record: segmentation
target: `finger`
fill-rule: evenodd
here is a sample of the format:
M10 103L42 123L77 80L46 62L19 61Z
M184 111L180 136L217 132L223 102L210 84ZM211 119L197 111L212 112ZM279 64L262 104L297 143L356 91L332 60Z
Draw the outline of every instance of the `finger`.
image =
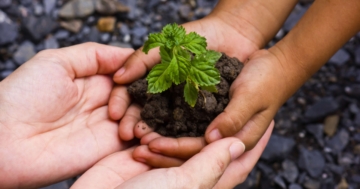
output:
M149 148L152 152L159 153L166 156L178 158L183 159L188 159L194 155L200 152L206 145L205 139L202 137L186 137L176 138L160 137L153 140L149 143Z
M270 101L268 98L264 98L264 91L263 89L264 79L262 75L255 77L250 73L254 73L252 69L256 69L256 66L251 67L250 63L244 67L242 72L232 85L230 91L230 101L225 110L212 121L206 131L205 138L208 143L219 139L223 137L232 136L240 131L250 120L252 121L256 120L257 124L263 126L259 135L263 134L275 114L278 103ZM247 150L255 145L253 144L248 147L246 143ZM275 104L268 104L271 102ZM249 78L255 78L253 79L247 79Z
M122 85L119 85L114 87L110 95L109 106L109 110L108 108L110 118L114 120L120 120L124 115L127 109L130 104L131 100L130 96L127 91L127 89L126 87Z
M147 134L142 137L140 143L142 145L148 145L149 143L157 138L162 137L161 135L155 132L151 132ZM157 151L152 151L155 152Z
M137 123L141 120L140 114L141 110L141 108L139 105L135 104L131 104L127 110L126 111L124 116L121 120L119 126L119 135L122 140L128 141L133 139L134 137L134 128Z
M135 137L139 138L140 139L147 134L153 131L153 129L148 126L143 120L142 120L138 122L134 128L134 133Z
M238 139L233 137L229 137L215 142L210 144L204 148L201 152L197 154L186 162L180 167L181 176L185 176L185 178L179 178L188 181L184 182L195 188L211 188L215 185L222 175L227 168L231 161L238 158L244 152L245 148L244 144Z
M246 152L234 161L230 163L228 167L225 171L223 175L213 189L233 188L238 184L244 182L248 175L254 167L260 157L266 146L268 142L274 127L274 121L272 121L266 132L256 145L252 150Z
M127 150L115 153L103 159L97 163L91 168L84 173L72 186L71 189L77 189L77 188L81 189L85 188L90 189L103 189L114 188L123 182L129 179L150 169L150 167L142 163L133 160L132 157L133 148Z
M133 49L125 48L121 48L99 44L90 42L91 43L85 43L69 47L53 50L47 50L40 52L37 58L45 57L48 58L52 58L62 66L66 69L71 78L76 78L90 76L97 74L110 74L115 72L121 67L134 51Z
M136 50L134 54L128 59L123 67L115 73L114 78L113 78L116 83L123 84L127 84L132 82L140 78L156 64L160 62L159 48L154 49L150 50L148 54L143 53L141 48L137 50Z
M184 160L179 159L165 156L150 151L147 145L143 145L136 148L133 153L133 158L138 161L141 162L145 163L148 165L153 166L151 167L164 168L173 167L182 165L184 162Z
M273 112L269 110L266 110L254 115L243 127L239 132L235 134L235 137L239 138L244 143L246 147L246 151L253 149L262 137L266 131L271 122L273 117L275 116Z

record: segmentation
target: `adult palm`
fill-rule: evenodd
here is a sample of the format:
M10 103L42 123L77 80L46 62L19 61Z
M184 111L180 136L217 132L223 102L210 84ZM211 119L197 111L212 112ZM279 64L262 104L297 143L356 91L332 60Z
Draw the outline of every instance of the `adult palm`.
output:
M80 174L104 157L114 152L125 148L126 144L120 141L117 133L118 123L110 119L108 115L107 103L113 86L111 76L107 75L115 72L134 51L130 49L123 49L90 43L56 50L43 51L24 64L0 83L0 183L1 187L8 188L35 188ZM125 111L127 106L119 109Z

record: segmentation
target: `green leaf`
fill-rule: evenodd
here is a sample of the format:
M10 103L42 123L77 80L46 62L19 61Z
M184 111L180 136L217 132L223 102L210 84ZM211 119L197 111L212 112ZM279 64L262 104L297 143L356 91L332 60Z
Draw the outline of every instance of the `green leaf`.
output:
M206 49L207 43L205 38L201 36L194 32L190 32L190 33L186 35L184 40L183 41L181 45L185 48L192 52L192 53L197 54L201 54L206 52Z
M155 65L149 73L146 79L147 79L148 83L148 92L153 93L160 93L166 90L171 87L172 83L172 82L168 77L169 68L169 64L167 63L161 63L156 65Z
M159 54L160 52L161 62L164 63L170 63L172 59L171 55L172 57L172 55L171 51L163 46L159 48L161 49L160 50Z
M180 57L173 56L169 66L169 75L171 80L177 85L183 82L187 78L188 72L188 63L185 61Z
M214 67L214 64L207 62L199 61L199 59L193 59L192 63L191 61L191 66L189 74L191 79L196 83L201 86L208 86L215 85L219 83L220 83L220 74L218 70Z
M162 31L163 34L167 41L166 46L170 49L171 49L175 46L179 46L185 38L186 34L185 28L182 26L177 25L179 24L174 23L173 24L169 24L164 27Z
M148 40L145 43L143 47L143 49L142 51L146 54L148 54L149 50L156 47L163 46L166 44L166 40L164 36L160 33L151 33L153 34L149 34Z
M207 61L208 62L215 64L221 57L222 55L222 53L215 51L211 50L207 50L205 54L205 57L204 57Z
M184 97L186 102L192 107L194 107L196 103L198 96L198 90L195 86L194 83L192 83L188 78L184 88Z
M201 86L201 89L206 90L210 92L217 93L218 91L215 85L210 85L212 86Z

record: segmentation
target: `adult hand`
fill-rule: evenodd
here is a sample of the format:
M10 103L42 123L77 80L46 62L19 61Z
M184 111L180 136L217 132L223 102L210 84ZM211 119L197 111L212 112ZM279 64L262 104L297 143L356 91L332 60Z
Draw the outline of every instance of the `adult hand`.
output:
M201 151L179 167L166 168L162 169L152 169L148 166L140 162L134 161L131 154L132 149L115 153L103 159L82 175L72 187L72 189L82 188L95 189L105 189L117 187L119 189L129 188L133 189L140 188L155 188L159 189L176 188L213 188L217 189L232 188L240 182L243 182L257 161L265 147L270 136L273 127L273 123L264 136L259 142L253 150L243 153L245 149L244 144L236 138L225 138L210 144L203 149Z
M121 142L118 136L118 123L109 118L107 105L113 85L111 76L107 75L113 73L120 68L128 57L133 53L133 49L124 49L91 43L55 50L47 50L41 52L20 67L0 83L0 184L2 188L35 188L75 176L85 171L98 161L108 155L128 147L125 143ZM119 115L123 114L127 108L126 104L119 109ZM128 99L125 92L123 99Z

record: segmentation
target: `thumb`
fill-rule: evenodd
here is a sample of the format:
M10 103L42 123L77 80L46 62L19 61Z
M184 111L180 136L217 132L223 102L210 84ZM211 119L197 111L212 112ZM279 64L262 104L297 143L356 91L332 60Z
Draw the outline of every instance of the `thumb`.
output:
M133 49L119 48L90 42L77 45L54 50L46 50L41 52L36 58L57 58L57 63L64 67L68 74L72 79L77 78L91 76L97 74L111 74L118 70L125 62L126 60L134 51Z
M137 50L136 50L134 54L129 57L124 66L115 73L113 79L116 83L121 84L127 84L132 82L144 76L147 71L151 70L152 67L156 64L160 62L159 48L154 49L150 50L148 54L143 53L141 48Z
M231 161L237 158L244 152L245 148L244 144L239 139L231 137L231 138L222 139L210 144L199 153L191 158L180 167L153 170L145 173L133 178L119 186L118 188L130 188L134 189L141 188L155 188L159 189L176 188L211 188L216 184Z

